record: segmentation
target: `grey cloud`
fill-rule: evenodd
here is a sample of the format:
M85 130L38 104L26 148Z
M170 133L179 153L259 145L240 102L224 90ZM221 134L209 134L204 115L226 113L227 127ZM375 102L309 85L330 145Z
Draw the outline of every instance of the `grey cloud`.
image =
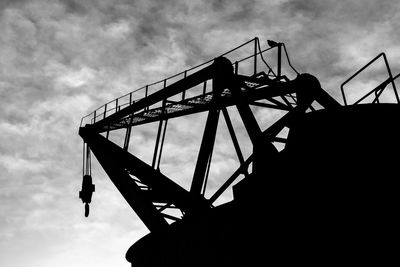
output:
M66 12L71 13L75 13L79 15L86 14L88 11L90 9L81 2L88 2L86 1L68 0L62 0L61 2L65 5L66 11Z
M93 232L111 229L110 224L119 229L128 230L131 225L116 223L113 214L126 223L135 218L104 173L94 162L93 170L97 186L93 206L97 217L85 224L81 218L82 210L77 195L80 185L81 141L77 133L80 117L108 101L131 90L212 58L258 34L264 45L267 39L285 41L293 63L299 71L313 73L335 94L338 84L363 60L387 48L395 57L391 62L399 61L398 34L399 9L397 1L220 1L181 0L167 1L124 1L76 0L38 1L1 1L0 25L3 31L0 37L0 130L2 134L0 138L0 183L3 189L0 195L0 211L9 218L0 220L0 235L8 236L13 244L19 240L31 240L32 236L25 236L19 228L26 225L28 217L34 219L36 228L27 231L36 233L35 238L41 238L39 223L46 220L42 227L52 227L51 236L60 237L59 227L80 240L99 237ZM174 125L171 120L168 130L162 168L187 186L197 154L193 133L202 133L200 119L194 123L182 120ZM232 147L219 135L220 149L216 151L213 175L219 179L226 178L228 165L237 159L230 157L229 163L223 162ZM145 155L147 147L153 147L149 135L155 133L145 130L135 132L133 151ZM61 250L81 246L64 236L65 248L50 242L47 246ZM135 224L135 231L141 232L132 237L131 243L143 233L143 228ZM249 155L251 146L249 140L243 150ZM181 160L175 157L178 152L189 156ZM87 223L94 227L91 235L87 234ZM235 125L242 125L239 118L232 115ZM248 139L245 132L239 132L239 139ZM182 140L188 144L183 150L178 147ZM82 247L81 251L77 259L90 249ZM128 245L120 248L120 257L125 251ZM11 238L9 233L17 233L16 238ZM176 168L177 163L182 164L181 169ZM183 137L179 140L178 130ZM269 117L262 113L265 120Z
M393 43L397 35L386 32L396 24L393 14L398 14L399 6L396 1L287 1L281 4L281 10L290 16L289 23L297 29L293 36L293 32L285 42L291 49L291 56L300 70L316 74L324 84L328 84L332 93L337 94L339 83L349 76L349 71L354 71L367 61L362 59L362 55L370 59L380 52L387 42ZM336 88L331 87L336 82ZM285 34L281 37L286 39ZM375 38L371 36L381 36Z
M301 14L312 19L315 19L320 17L326 15L326 13L330 12L334 6L334 5L333 1L303 0L291 0L293 1L288 1L283 3L282 6L283 11L287 11L290 15L294 15Z
M387 0L377 1L373 0L357 1L352 1L346 0L342 1L328 0L324 1L312 0L291 0L282 4L282 11L287 12L292 16L297 16L301 15L314 21L323 20L327 20L335 22L339 24L347 24L348 27L364 27L383 20L391 16L399 6L398 2L394 0Z
M236 1L221 0L216 1L211 2L212 9L215 13L215 15L221 15L221 20L224 21L232 23L239 22L243 20L249 21L254 17L254 12L257 8L256 2L254 0L246 1L234 0Z
M27 0L4 0L0 1L0 10L10 7L17 6L21 3L23 3Z

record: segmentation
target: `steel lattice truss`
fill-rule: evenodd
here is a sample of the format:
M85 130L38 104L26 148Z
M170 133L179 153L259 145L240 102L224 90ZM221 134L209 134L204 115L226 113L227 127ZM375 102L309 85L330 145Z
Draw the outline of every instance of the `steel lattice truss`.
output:
M270 48L261 51L259 42L256 38L240 46L253 45L254 51L251 55L232 62L227 58L236 48L211 61L181 73L181 78L172 83L167 79L161 81L162 88L149 95L149 85L106 104L82 119L79 132L85 143L85 152L84 174L90 175L90 152L92 152L120 192L150 231L161 231L168 226L168 220L180 220L188 215L199 213L203 210L211 209L218 198L239 176L249 174L249 165L253 164L252 169L253 173L260 169L257 163L257 158L271 157L277 152L272 145L272 141L285 143L285 139L277 136L285 127L290 128L291 122L300 114L313 110L312 103L316 102L324 109L336 108L341 105L325 92L316 78L309 74L299 74L292 80L281 74L281 54L283 49L287 54L284 44L269 41ZM159 168L168 120L174 118L201 112L208 112L204 131L190 190L186 190L161 173ZM208 200L203 194L211 161L220 113L225 120L239 160L240 166ZM152 164L147 164L128 151L130 137L136 126L158 121L158 127ZM244 159L227 107L236 106L254 148L252 156ZM263 132L250 107L252 105L265 108L285 110L286 114ZM108 139L108 132L126 128L124 144L120 147ZM273 49L277 50L276 74L268 65L263 58L264 53ZM392 77L390 72L390 78L374 91L377 99L385 87L397 77ZM240 67L245 62L250 62L250 74L242 73ZM181 216L173 216L167 212L172 209L181 211ZM134 96L143 91L145 96L138 99ZM90 203L90 198L83 202Z

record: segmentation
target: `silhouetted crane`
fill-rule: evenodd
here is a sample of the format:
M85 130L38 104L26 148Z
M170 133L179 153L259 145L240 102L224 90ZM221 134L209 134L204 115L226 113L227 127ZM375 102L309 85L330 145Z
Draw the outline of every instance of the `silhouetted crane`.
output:
M146 266L257 266L272 264L304 263L310 265L374 262L383 265L385 261L394 260L395 229L398 198L397 157L400 133L397 123L400 113L399 98L394 81L399 75L393 76L385 54L381 53L342 84L343 106L323 89L315 76L297 71L291 64L284 44L268 40L269 47L262 50L257 37L216 58L168 78L141 88L107 103L82 119L79 132L84 141L84 177L80 197L87 207L95 188L91 180L90 153L94 155L118 190L150 231L127 251L126 259L135 267ZM201 112L208 112L190 189L186 190L160 171L160 166L168 120ZM204 196L221 112L225 121L240 164L211 197ZM349 106L345 92L345 85L380 58L384 61L389 77ZM136 126L158 121L153 160L148 164L129 151L129 143ZM236 107L253 147L253 153L245 159L228 110L230 106ZM282 110L284 115L263 131L250 106ZM121 146L109 141L109 132L126 128L125 140ZM217 206L216 201L233 183L233 201ZM282 51L285 56L288 67L298 75L293 80L282 74ZM266 54L274 51L278 55L274 70L265 61ZM382 103L384 92L390 95L393 103ZM241 55L239 50L251 46L251 55ZM275 143L284 144L282 149L276 149Z

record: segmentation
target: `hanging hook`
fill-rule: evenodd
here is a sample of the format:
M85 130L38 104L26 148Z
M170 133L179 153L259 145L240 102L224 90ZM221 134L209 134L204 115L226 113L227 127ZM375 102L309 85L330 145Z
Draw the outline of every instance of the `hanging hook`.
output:
M91 156L90 149L88 145L84 143L83 148L84 149L83 154L83 173L82 188L80 192L79 190L79 197L85 205L85 217L88 217L89 213L89 203L91 203L92 196L95 191L95 186L92 182L91 171Z
M88 217L89 213L89 203L91 203L92 196L95 191L95 186L92 182L92 178L91 176L86 174L86 175L83 176L82 187L81 191L79 193L79 197L85 205L85 217Z

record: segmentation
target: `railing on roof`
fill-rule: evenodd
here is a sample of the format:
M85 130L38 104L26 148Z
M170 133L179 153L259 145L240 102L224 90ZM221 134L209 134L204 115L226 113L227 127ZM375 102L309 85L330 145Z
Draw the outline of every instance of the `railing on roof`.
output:
M213 59L176 74L159 81L147 85L133 91L108 102L82 118L80 126L81 127L87 124L93 124L133 104L137 101L147 97L152 92L164 89L170 81L176 82L179 78L183 79L188 75L197 71L213 63L214 59ZM270 76L277 77L272 68L268 65L263 56L264 53L276 47L279 49L283 46L288 60L289 66L294 69L290 63L287 53L286 48L283 43L267 42L271 47L261 50L259 39L256 37L236 47L221 55L220 57L229 55L241 48L252 43L254 46L253 54L237 60L233 63L235 69L235 73L239 73L240 65L243 61L253 60L252 65L254 75L257 74L257 58L260 57L262 61L269 69L268 74ZM278 76L280 76L280 55L278 55ZM204 86L203 94L206 94L206 83L205 81ZM182 94L182 100L185 100L185 90ZM161 88L154 90L153 88L161 85Z
M383 52L379 54L360 69L345 81L341 84L341 91L343 99L345 106L347 106L347 101L344 88L344 85L351 81L354 78L361 73L367 68L370 66L380 58L382 57L384 61L386 68L389 77L373 89L364 95L352 104L358 104L364 100L372 94L375 93L375 97L373 101L373 103L379 103L379 98L381 95L383 91L387 86L390 82L391 83L397 103L400 103L399 97L398 94L394 80L395 81L400 75L400 74L397 75L393 77L387 58L385 52L384 54Z

